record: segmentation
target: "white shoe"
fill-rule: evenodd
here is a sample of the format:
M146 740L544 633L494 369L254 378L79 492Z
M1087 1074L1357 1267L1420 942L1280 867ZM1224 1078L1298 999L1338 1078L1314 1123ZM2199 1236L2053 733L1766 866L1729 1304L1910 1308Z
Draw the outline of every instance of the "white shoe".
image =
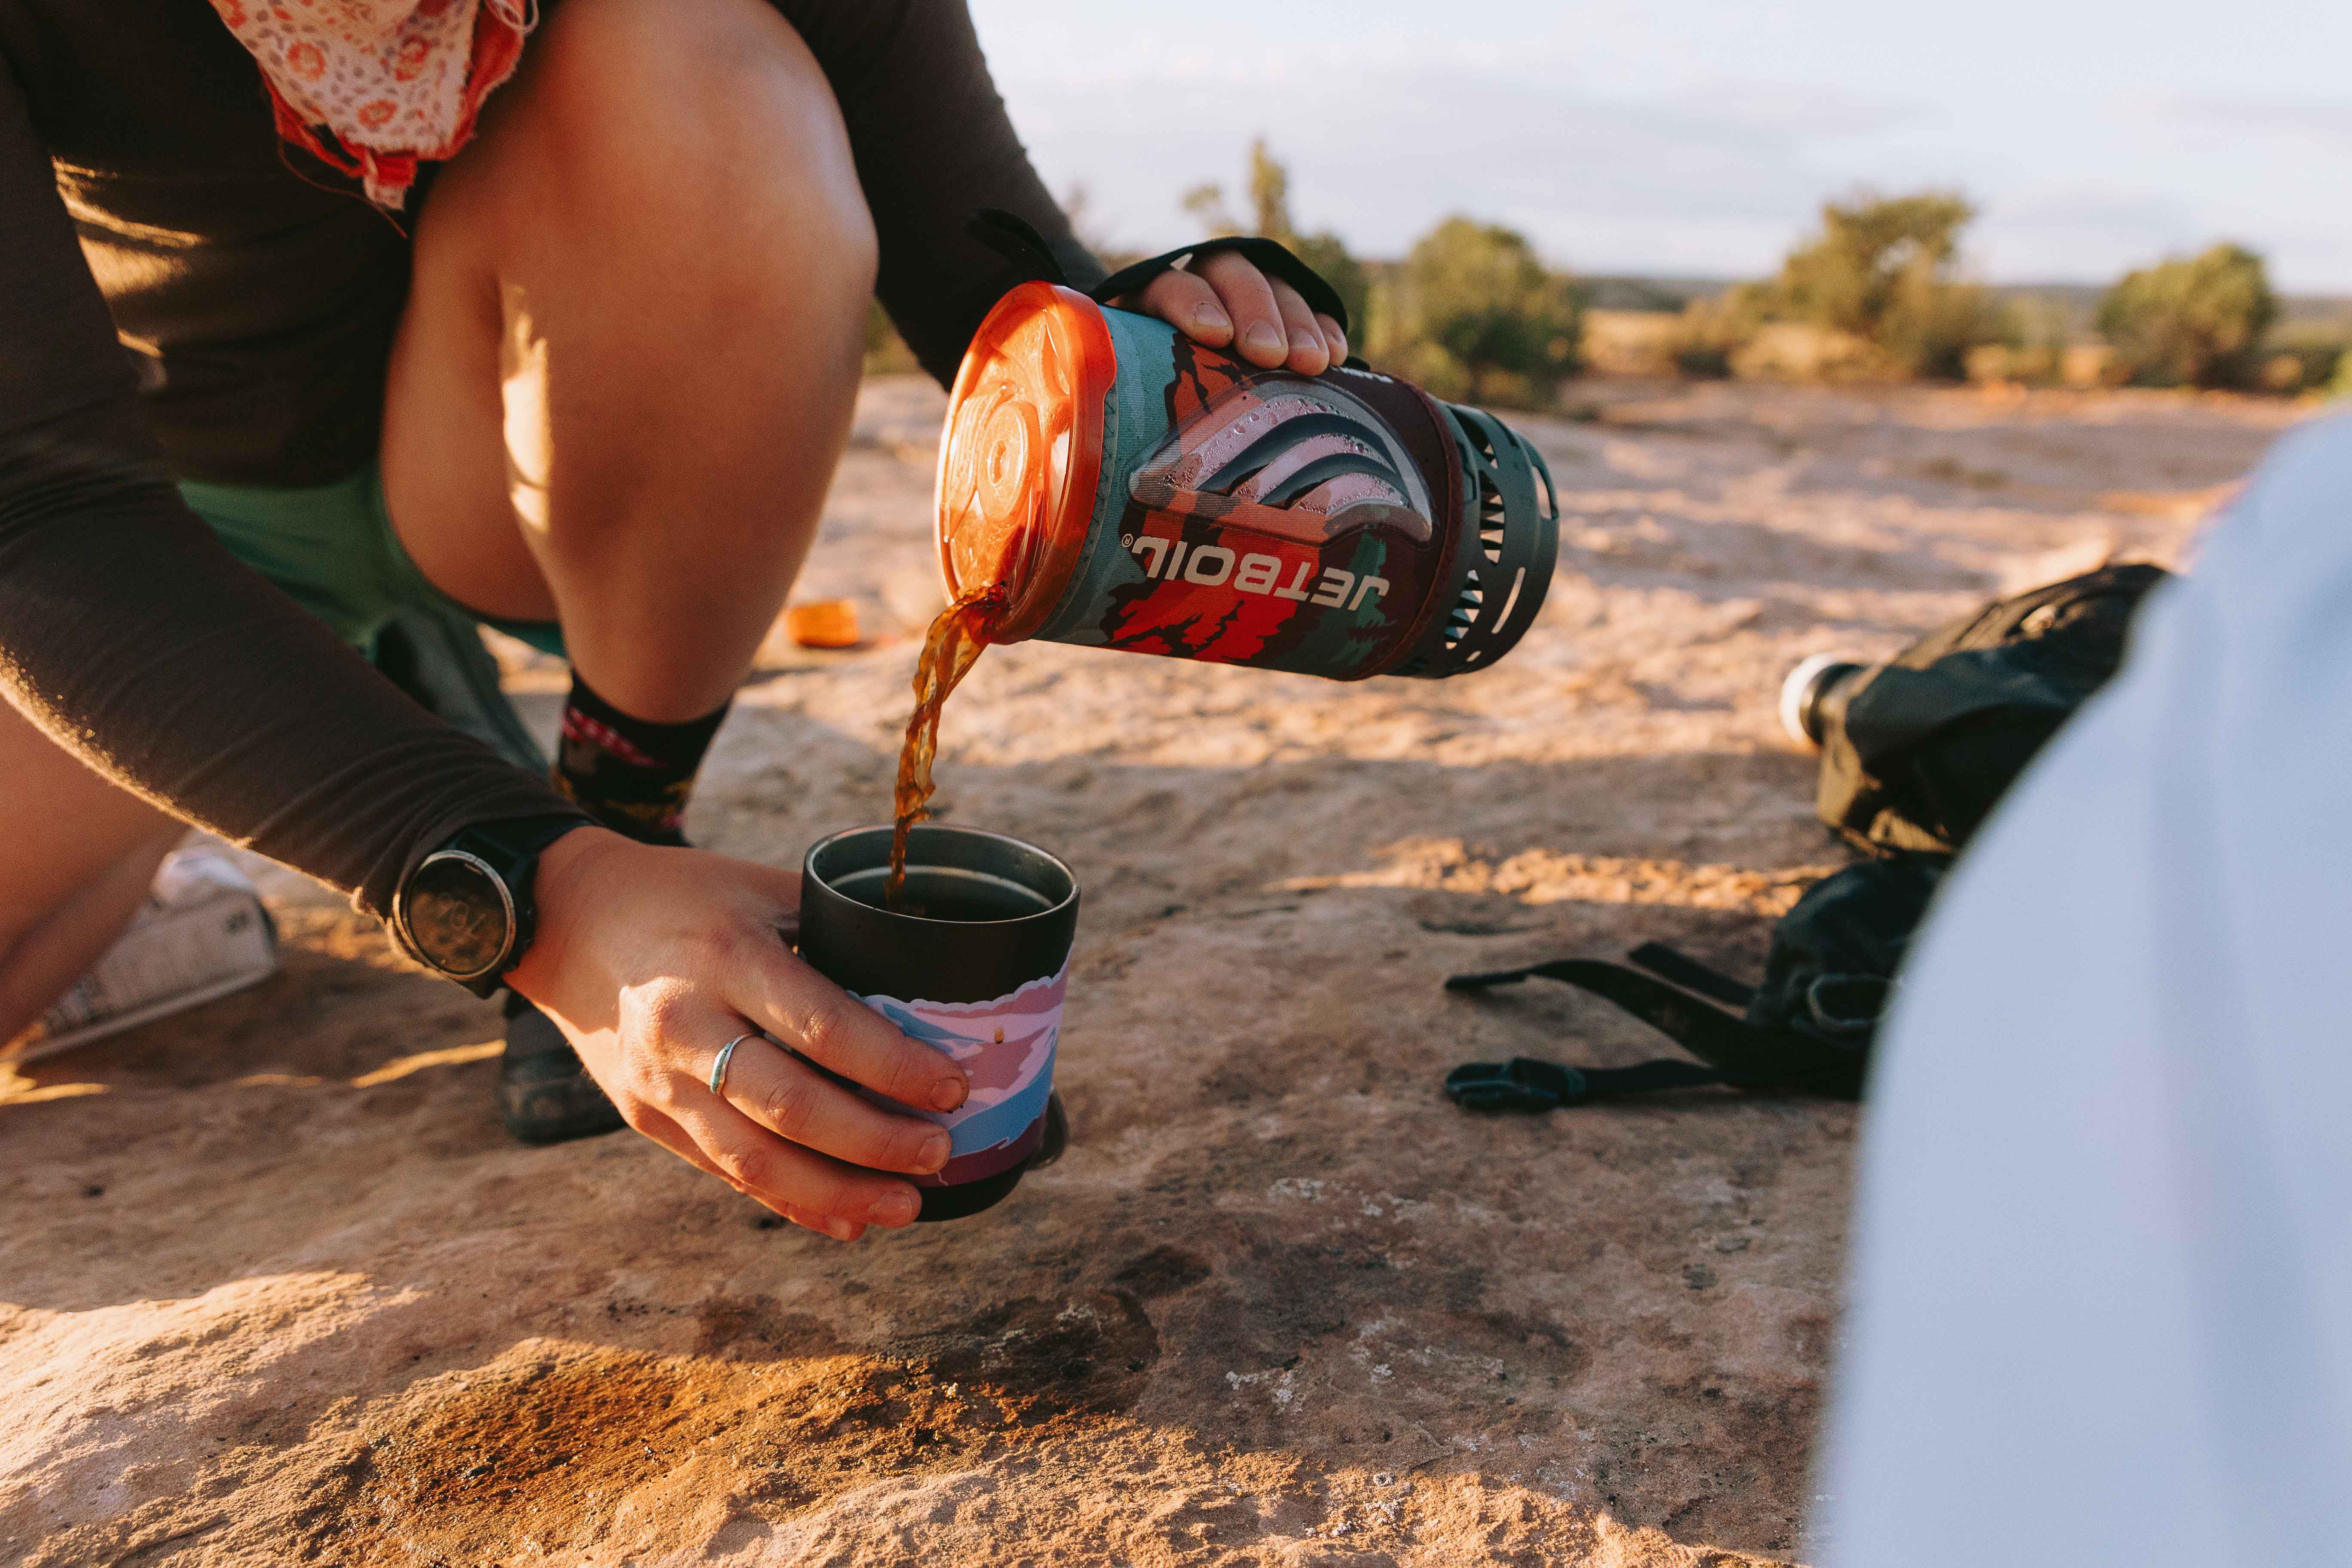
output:
M149 897L121 938L18 1043L12 1058L20 1061L44 1057L246 988L275 973L279 966L276 929L253 885L239 868L215 849L200 846L173 852L157 869Z

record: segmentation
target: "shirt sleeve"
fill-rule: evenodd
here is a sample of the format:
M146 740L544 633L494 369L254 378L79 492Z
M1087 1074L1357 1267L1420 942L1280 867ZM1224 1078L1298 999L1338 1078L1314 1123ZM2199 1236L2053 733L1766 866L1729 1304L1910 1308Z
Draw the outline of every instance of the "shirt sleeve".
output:
M0 694L99 773L175 815L343 889L362 910L383 916L405 868L468 823L573 810L546 783L513 767L414 704L321 625L235 559L185 505L163 467L105 304L80 253L16 81L0 60Z
M965 221L978 208L1002 208L1024 218L1045 239L1075 284L1089 288L1108 274L1081 243L1033 168L993 86L963 0L772 0L810 47L837 98L879 242L877 295L923 367L943 384L950 382L982 315L1021 276L998 253L965 234Z

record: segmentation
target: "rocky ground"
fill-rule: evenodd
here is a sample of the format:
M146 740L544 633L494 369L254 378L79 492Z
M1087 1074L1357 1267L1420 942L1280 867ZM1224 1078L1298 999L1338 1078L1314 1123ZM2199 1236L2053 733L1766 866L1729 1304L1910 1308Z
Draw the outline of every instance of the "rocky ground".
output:
M1526 1053L1615 1064L1660 1046L1607 1007L1542 984L1480 1001L1442 992L1448 973L1666 939L1736 971L1759 964L1770 919L1842 854L1810 817L1811 763L1777 732L1777 679L1808 652L1884 653L1980 597L2123 556L2173 557L2209 503L2299 410L2237 400L1619 385L1581 391L1571 417L1522 421L1550 458L1571 516L1541 624L1499 670L1453 681L1352 685L1039 646L992 650L947 712L943 814L1035 839L1073 862L1087 889L1059 1076L1076 1126L1070 1154L985 1217L840 1245L791 1228L632 1134L537 1152L507 1143L492 1110L496 1010L400 965L373 927L282 872L268 880L288 939L285 973L241 996L0 1076L0 1563L504 1563L1700 1564L1792 1558L1808 1500L1807 1456L1835 1342L1853 1109L1702 1089L1630 1107L1475 1121L1438 1092L1454 1063ZM844 656L773 646L719 739L690 828L714 848L788 866L823 832L882 817L918 633L938 599L926 535L936 391L895 380L872 384L803 592L857 598L876 641ZM518 659L513 682L533 721L551 722L561 671Z

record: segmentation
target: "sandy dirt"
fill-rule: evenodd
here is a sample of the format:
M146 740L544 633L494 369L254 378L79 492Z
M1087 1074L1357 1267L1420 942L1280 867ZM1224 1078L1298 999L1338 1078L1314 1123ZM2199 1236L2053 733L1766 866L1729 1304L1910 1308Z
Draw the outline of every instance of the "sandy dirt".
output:
M1447 682L1330 683L1041 645L991 651L947 712L942 814L1033 838L1074 862L1086 891L1059 1078L1076 1125L1070 1154L983 1218L838 1245L797 1232L630 1133L541 1152L509 1144L492 1109L496 1012L392 960L374 929L284 872L268 882L289 939L286 973L245 994L0 1078L0 1563L446 1563L1717 1564L1794 1557L1808 1499L1807 1453L1833 1354L1854 1110L1698 1090L1632 1107L1477 1121L1438 1092L1452 1064L1523 1052L1612 1064L1658 1053L1639 1025L1549 984L1478 1001L1442 992L1448 973L1666 940L1738 972L1759 964L1770 919L1843 854L1810 816L1811 765L1776 731L1778 678L1811 651L1885 652L1982 596L2126 556L2172 558L2201 511L2298 411L2216 399L1615 386L1584 390L1574 418L1528 419L1570 504L1561 569L1538 627L1499 670ZM819 834L882 816L919 626L939 601L927 541L935 390L874 383L803 594L855 596L880 641L835 657L773 646L719 739L689 826L709 847L786 866ZM551 723L561 671L519 664L513 681L532 721Z

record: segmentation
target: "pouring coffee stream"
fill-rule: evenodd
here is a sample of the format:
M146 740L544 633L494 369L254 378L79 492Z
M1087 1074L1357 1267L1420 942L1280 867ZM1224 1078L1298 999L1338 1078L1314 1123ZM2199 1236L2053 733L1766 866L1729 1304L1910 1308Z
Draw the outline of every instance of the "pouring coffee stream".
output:
M917 703L906 727L894 792L894 828L888 876L885 887L886 906L894 911L901 910L910 828L929 816L929 803L935 790L932 775L942 706L979 657L1002 614L1005 596L1000 585L989 584L960 597L936 617L928 631L914 681Z

